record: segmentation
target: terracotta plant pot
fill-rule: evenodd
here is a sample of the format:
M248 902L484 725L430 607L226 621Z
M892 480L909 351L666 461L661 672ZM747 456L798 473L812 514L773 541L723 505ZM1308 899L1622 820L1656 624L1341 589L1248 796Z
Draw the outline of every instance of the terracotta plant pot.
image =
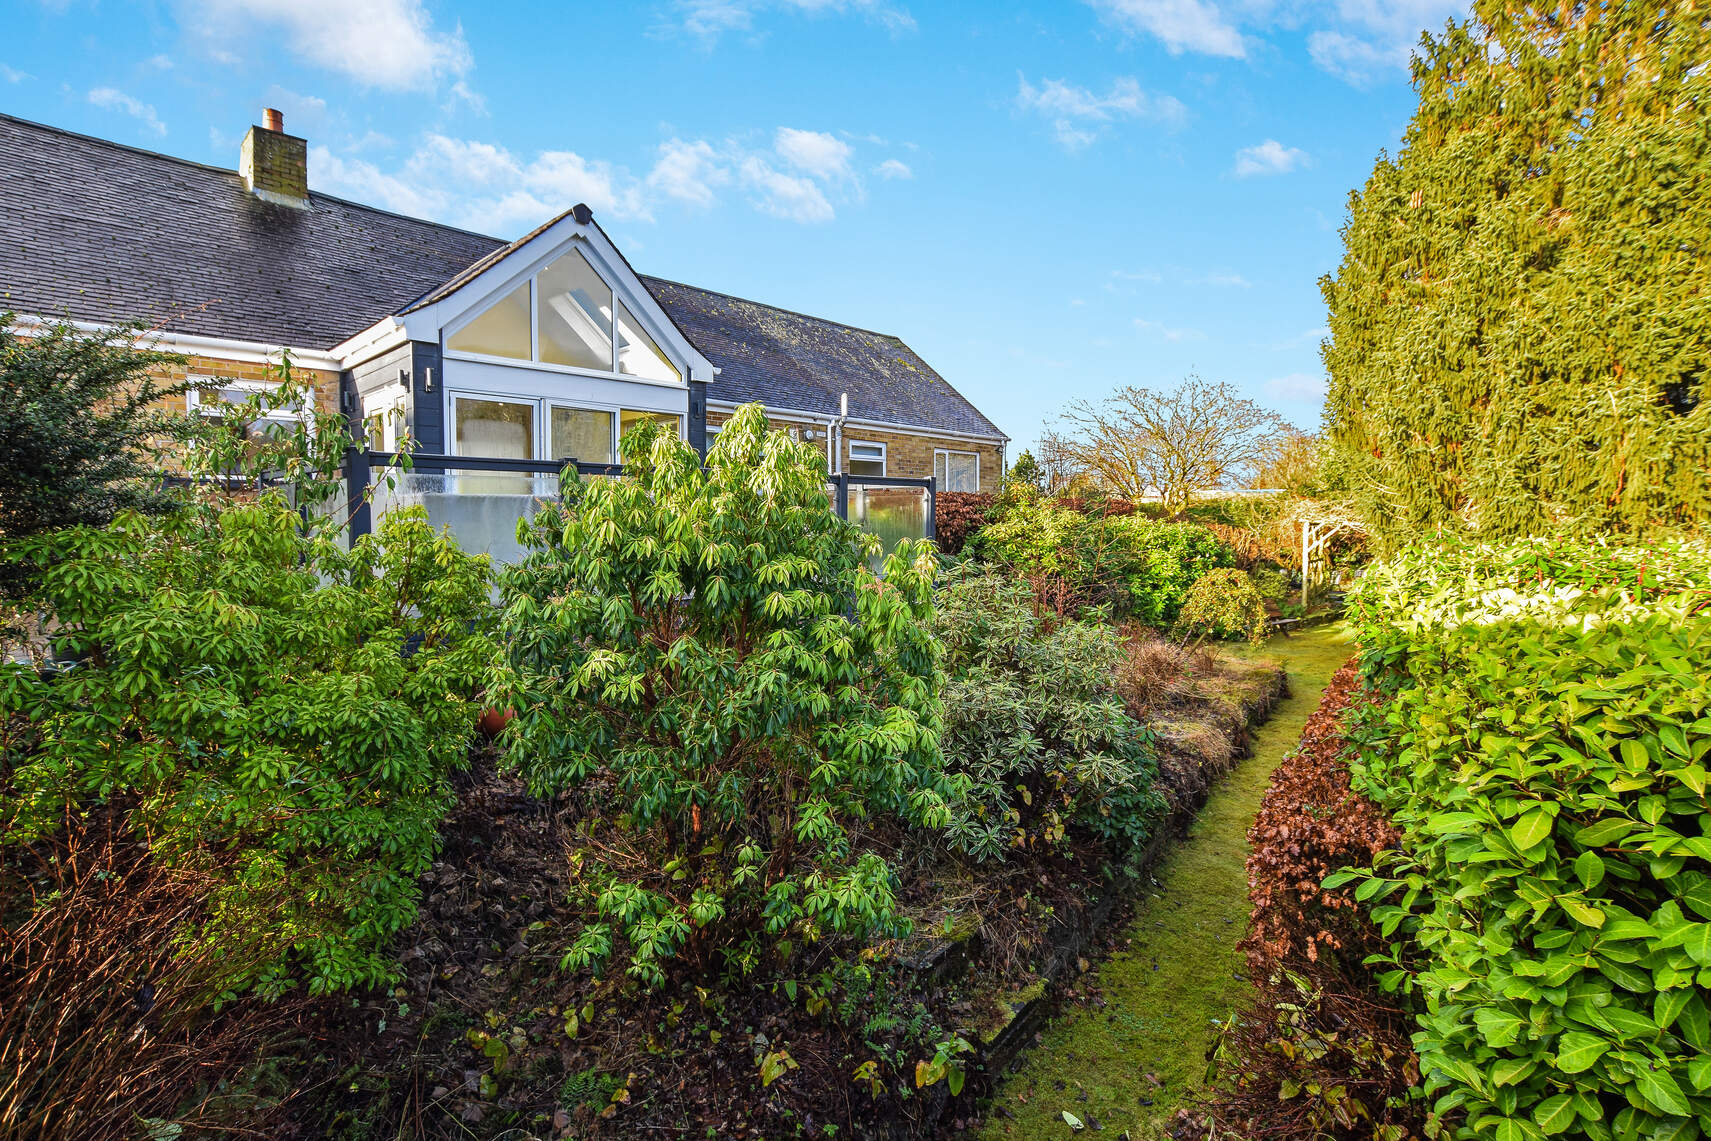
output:
M479 731L490 740L496 738L505 727L516 716L513 709L503 709L487 708L482 711L478 719L477 726Z

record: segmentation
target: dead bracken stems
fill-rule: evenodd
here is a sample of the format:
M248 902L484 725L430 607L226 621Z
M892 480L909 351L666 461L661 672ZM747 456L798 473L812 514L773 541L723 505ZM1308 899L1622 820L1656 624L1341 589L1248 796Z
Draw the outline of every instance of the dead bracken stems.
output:
M197 936L217 881L207 871L164 867L150 858L146 843L126 826L122 811L110 808L90 820L71 820L55 837L11 853L0 876L0 1141L135 1138L148 1120L205 1122L221 1113L221 1099L209 1096L216 1082L236 1075L291 1025L301 1000L239 1001L216 1014L213 1001L222 989L279 953L260 934L266 916L256 915L257 937L244 946L213 945Z

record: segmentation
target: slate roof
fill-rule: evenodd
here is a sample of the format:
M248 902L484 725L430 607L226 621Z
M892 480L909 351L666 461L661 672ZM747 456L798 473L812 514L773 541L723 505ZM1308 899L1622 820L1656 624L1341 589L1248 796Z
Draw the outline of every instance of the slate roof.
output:
M643 274L642 281L686 335L721 371L709 390L709 399L740 403L758 400L774 407L837 415L840 393L848 392L851 418L883 421L978 436L1003 437L1003 433L899 338Z
M268 204L250 196L236 172L197 164L0 115L0 309L107 323L138 319L178 332L322 349L331 347L401 307L501 244L495 239L313 193L306 212Z
M471 275L516 244L312 192L308 211L266 204L248 194L235 171L194 163L0 114L0 310L108 323L139 319L175 332L325 349ZM772 406L836 415L839 393L849 392L851 417L998 438L1002 432L898 338L657 278L641 278L685 335L722 371L707 393L712 401L762 401Z

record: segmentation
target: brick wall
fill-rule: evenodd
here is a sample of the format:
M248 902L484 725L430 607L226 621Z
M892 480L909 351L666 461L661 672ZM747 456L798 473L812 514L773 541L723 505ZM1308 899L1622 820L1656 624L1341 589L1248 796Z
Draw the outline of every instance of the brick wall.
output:
M845 426L843 468L848 471L849 443L854 442L880 443L886 446L886 476L906 478L928 478L934 474L934 450L939 449L976 453L980 458L980 491L996 491L1002 472L1002 462L997 444L978 444L966 441L929 435ZM775 428L812 427L817 432L814 444L824 450L825 422L807 422L769 414L769 419ZM722 423L730 416L726 412L708 410L707 421L709 428Z

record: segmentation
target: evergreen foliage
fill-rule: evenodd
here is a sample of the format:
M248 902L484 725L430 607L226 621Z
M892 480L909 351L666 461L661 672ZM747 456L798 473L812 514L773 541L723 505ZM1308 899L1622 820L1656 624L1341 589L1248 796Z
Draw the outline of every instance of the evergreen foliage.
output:
M1206 573L1192 585L1173 630L1179 638L1202 638L1239 639L1254 643L1263 641L1268 623L1264 598L1247 572L1234 568L1217 568Z
M938 631L948 650L944 747L948 766L970 778L969 794L955 805L949 836L952 846L979 860L1002 858L1008 850L1063 844L1069 825L1078 822L1109 843L1117 863L1136 858L1165 810L1156 788L1152 733L1130 717L1112 687L1123 652L1115 630L1104 622L1040 622L1027 586L1002 574L965 567L955 571L939 596Z
M17 327L15 313L0 313L0 538L20 538L58 527L103 524L122 510L160 512L174 503L161 489L149 454L149 436L164 429L164 421L150 406L169 395L182 395L186 387L160 380L156 374L183 358L138 347L139 328L129 327L89 334L63 323L44 326L26 335ZM23 586L20 566L14 562L0 572L0 592L15 595Z
M562 504L545 506L523 533L531 552L502 579L510 666L505 690L516 711L508 755L538 792L583 789L608 809L630 855L607 851L586 865L591 921L567 958L567 965L600 965L625 942L630 976L649 988L665 983L669 959L705 969L716 950L744 971L789 937L890 934L903 928L887 861L858 844L861 821L882 813L922 827L944 827L959 784L945 775L940 750L940 647L932 628L935 559L930 545L905 540L885 561L883 578L868 568L879 541L836 516L825 494L823 454L768 428L757 404L728 420L703 467L693 450L670 434L638 428L621 441L625 477L582 482L567 472Z
M1379 802L1403 836L1375 872L1344 872L1325 880L1326 890L1354 881L1381 934L1395 939L1383 984L1413 994L1423 1088L1453 1137L1535 1141L1554 1135L1605 1141L1698 1137L1711 1125L1711 828L1706 799L1711 783L1711 616L1711 548L1677 540L1627 549L1600 542L1533 540L1413 550L1364 577L1351 608L1360 628L1364 670L1385 700L1352 729L1354 788Z
M1414 70L1420 102L1398 156L1381 158L1363 190L1352 196L1341 268L1321 283L1330 313L1328 422L1371 526L1392 544L1440 527L1485 537L1618 531L1640 535L1697 524L1711 514L1711 408L1704 400L1711 346L1711 30L1704 5L1696 2L1538 4L1478 0L1472 19L1426 41Z
M1095 504L1083 512L1061 501L1026 495L1002 506L1001 517L978 532L969 542L969 550L1030 580L1039 594L1061 595L1062 603L1037 596L1036 601L1072 616L1089 607L1107 607L1114 618L1132 617L1156 627L1168 627L1175 619L1193 582L1209 569L1234 563L1234 553L1204 525L1159 522L1138 514L1116 514L1116 504Z
M228 990L252 983L277 992L301 972L314 992L384 982L394 970L387 942L414 917L418 878L439 848L438 825L451 800L449 773L463 764L476 719L475 689L493 654L479 626L487 609L486 559L464 556L418 512L395 512L351 551L302 532L300 514L277 492L250 504L191 506L155 519L124 512L109 526L64 529L25 540L12 551L40 574L31 602L45 612L56 665L41 672L14 662L0 667L0 843L29 843L104 802L130 809L128 826L146 840L153 859L207 870L219 885L204 918L204 935L255 976L223 979Z

